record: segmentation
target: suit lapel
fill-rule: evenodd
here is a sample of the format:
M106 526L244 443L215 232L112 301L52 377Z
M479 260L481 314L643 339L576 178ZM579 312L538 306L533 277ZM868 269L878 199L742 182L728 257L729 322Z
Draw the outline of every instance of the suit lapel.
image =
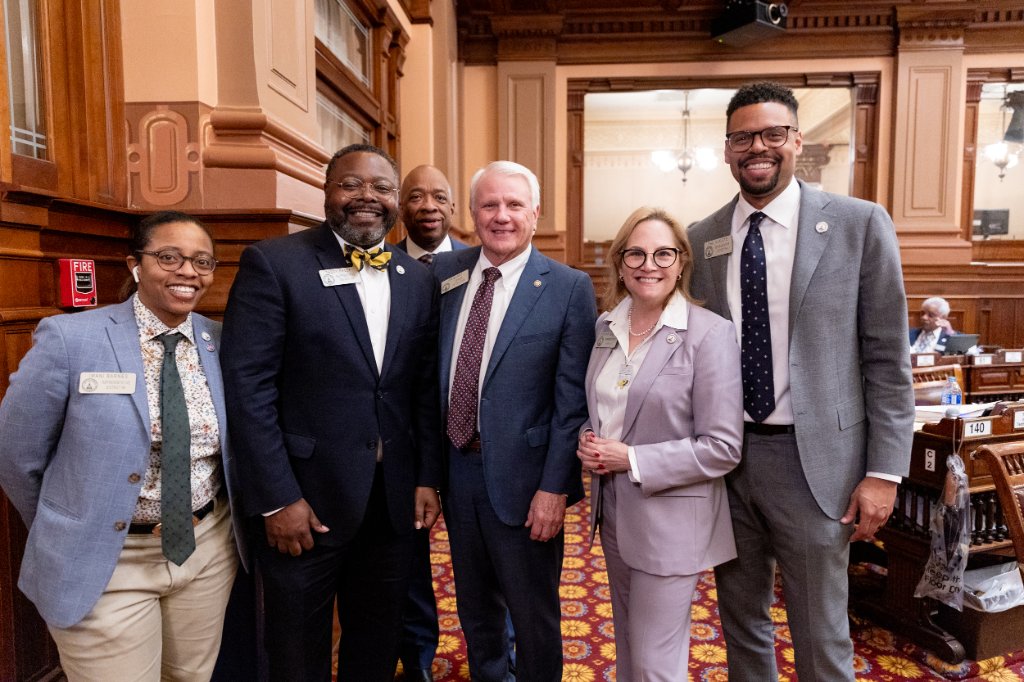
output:
M136 378L135 390L132 396L132 402L148 436L151 429L146 383L139 336L139 329L136 323L132 299L110 308L110 323L107 327L107 332L118 367L122 372L133 374Z
M545 279L550 269L545 259L536 248L532 248L526 265L517 285L497 335L489 361L483 384L485 386L506 350L545 289Z
M706 307L731 320L731 312L728 304L727 287L728 265L730 257L738 257L738 251L742 245L733 244L733 254L718 256L708 259L712 283L711 300L707 300ZM734 198L730 203L718 211L713 217L714 227L709 237L709 241L729 236L732 228L732 218L738 198ZM706 257L703 254L694 254L698 258Z
M354 336L374 376L379 378L376 362L365 316L355 285L340 285L332 287L350 324ZM341 245L325 222L319 227L314 239L314 243L317 249L317 258L323 269L331 269L347 267Z
M460 311L468 286L468 282L441 294L440 328L439 333L440 361L439 366L442 404L447 410L448 398L448 387L453 357L454 339ZM434 263L435 273L442 284L448 278L465 271L470 275L479 257L480 247L463 249L451 257L452 267L445 268L439 261Z
M227 423L224 396L223 381L217 355L216 341L210 331L210 323L205 319L193 314L193 330L198 356L209 387L222 437L222 444L228 440L224 437Z
M678 330L672 327L663 326L656 334L651 342L651 346L636 376L630 386L625 409L622 430L623 439L631 430L634 422L645 399L655 380L659 375L670 357L684 345L682 336L686 334L686 330ZM674 337L674 341L670 343L668 337Z
M597 408L596 380L597 374L604 366L614 348L595 346L592 350L587 370L585 387L586 386L588 409L591 427L597 435L602 433ZM597 326L596 339L600 340L603 336L610 335L609 325L606 319L602 319Z
M410 307L410 289L406 284L404 275L398 274L393 261L387 271L390 288L390 307L384 356L382 364L382 372L386 372L392 361L408 324ZM385 244L385 251L396 251L389 245ZM391 260L395 260L394 252Z
M835 216L825 210L828 200L826 195L800 183L801 197L796 248L791 279L789 309L789 328L790 338L811 278L832 235L839 227ZM824 222L826 230L820 231L815 227Z

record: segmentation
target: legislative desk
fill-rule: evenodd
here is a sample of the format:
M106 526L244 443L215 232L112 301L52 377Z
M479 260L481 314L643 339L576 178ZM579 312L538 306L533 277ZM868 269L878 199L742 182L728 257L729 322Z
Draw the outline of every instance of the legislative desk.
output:
M1018 400L1024 396L1024 351L1017 349L1007 349L969 357L969 363L965 365L965 399L971 402L988 402L1011 399Z
M924 426L914 435L910 473L900 484L891 520L875 535L883 544L887 574L879 590L859 589L855 581L851 588L851 604L871 619L899 633L951 663L959 663L970 653L975 659L1024 648L1024 607L993 614L965 611L962 615L932 600L915 598L913 594L922 575L930 550L929 522L931 503L939 498L945 481L947 456L956 451L964 461L970 493L971 529L968 569L1013 560L1013 550L990 474L984 463L974 458L975 451L984 444L1024 440L1024 402L1009 403L1005 413L991 417L944 419Z

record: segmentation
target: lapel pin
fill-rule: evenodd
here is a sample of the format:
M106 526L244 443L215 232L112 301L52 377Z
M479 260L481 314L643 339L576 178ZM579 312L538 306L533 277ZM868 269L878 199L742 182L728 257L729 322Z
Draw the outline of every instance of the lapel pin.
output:
M397 265L395 269L398 274L401 275L405 274L405 268L401 265Z
M815 226L815 230L820 234L824 233L828 230L829 226L827 222L821 221L823 222L818 222Z
M212 352L216 349L213 343L207 343L206 346L206 350L210 352Z
M674 344L678 339L678 337L673 332L666 337L666 341L670 344Z
M535 288L539 288L542 284L541 280L537 279L539 280L534 280L533 285Z
M202 331L201 338L205 341L211 341L211 336L209 332L204 331L203 333Z

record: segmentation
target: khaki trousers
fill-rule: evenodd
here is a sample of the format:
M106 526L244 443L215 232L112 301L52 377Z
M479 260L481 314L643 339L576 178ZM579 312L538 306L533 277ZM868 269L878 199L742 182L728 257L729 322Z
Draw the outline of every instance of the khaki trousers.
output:
M210 679L219 652L226 606L238 565L228 505L218 500L216 508L195 527L196 550L181 567L163 558L160 537L151 535L128 535L109 584L90 613L80 623L65 629L50 627L49 631L56 642L65 674L71 682L115 682L173 680L193 682Z

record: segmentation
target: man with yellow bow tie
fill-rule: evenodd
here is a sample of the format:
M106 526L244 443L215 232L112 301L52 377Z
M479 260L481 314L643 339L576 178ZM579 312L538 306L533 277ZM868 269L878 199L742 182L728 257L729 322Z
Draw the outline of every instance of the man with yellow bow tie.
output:
M342 636L338 664L338 679L382 682L392 678L397 660L397 646L414 545L414 528L430 527L438 517L441 474L437 395L438 286L426 268L383 241L398 217L398 176L396 164L386 152L370 145L351 145L337 152L328 165L325 185L325 221L320 227L252 245L244 251L227 306L222 350L232 444L239 460L244 500L259 535L253 543L264 581L267 649L272 680L331 680L332 611L336 596Z

